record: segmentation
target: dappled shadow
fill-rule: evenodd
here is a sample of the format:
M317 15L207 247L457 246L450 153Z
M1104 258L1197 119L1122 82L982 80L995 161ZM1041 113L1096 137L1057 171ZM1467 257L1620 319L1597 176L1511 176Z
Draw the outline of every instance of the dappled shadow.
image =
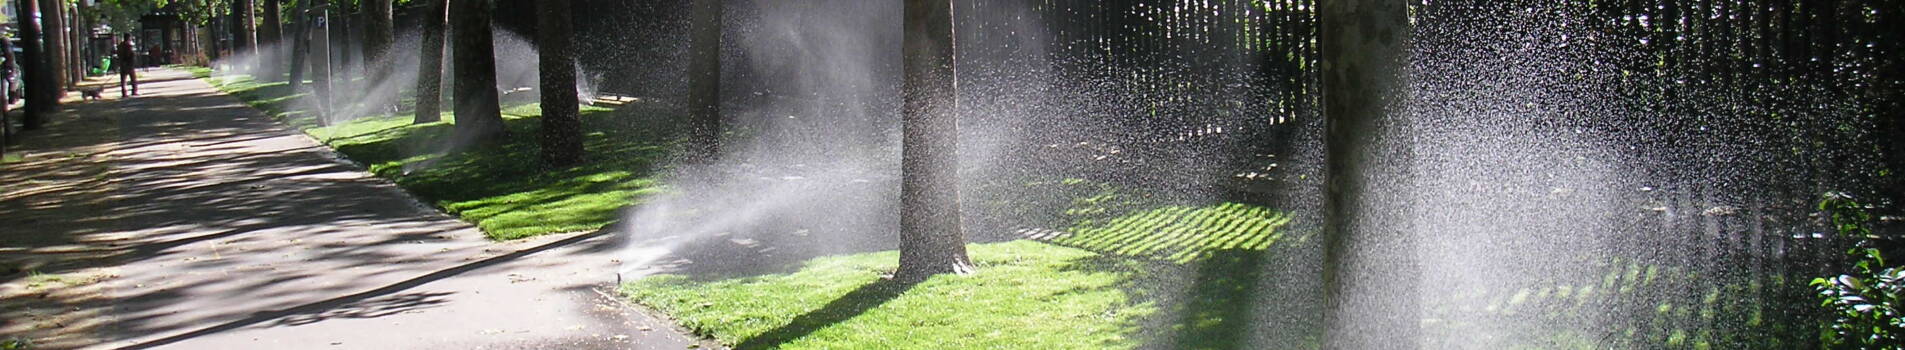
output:
M1321 284L1315 271L1302 261L1301 245L1282 245L1266 250L1223 249L1209 252L1204 258L1184 264L1106 255L1096 255L1067 269L1086 272L1133 271L1131 279L1120 281L1117 287L1133 297L1128 304L1152 306L1158 311L1140 320L1129 335L1138 341L1141 349L1221 349L1316 348L1322 333Z
M51 275L74 273L95 266L120 266L99 284L113 298L82 306L116 310L102 334L107 342L157 336L208 323L259 316L253 310L291 310L278 315L376 316L372 309L322 315L332 307L301 306L336 295L367 289L482 258L487 244L475 230L414 200L390 183L369 176L301 134L293 132L228 96L208 92L196 81L180 79L144 85L142 97L71 105L50 127L98 131L96 137L44 138L31 152L82 152L73 154L40 154L45 166L5 168L6 178L39 180L30 187L8 187L0 199L0 227L28 228L38 240L6 239L0 258L9 268L0 283L22 278L27 271ZM390 293L391 289L358 295L358 299ZM415 300L406 307L419 307L429 300Z
M365 291L277 310L253 313L249 317L120 348L125 349L144 349L156 347L275 320L280 320L274 325L287 326L314 323L325 318L346 317L356 316L360 318L387 316L400 312L443 303L439 300L449 293L417 293L392 295L398 292L479 269L520 259L526 256L566 246L594 238L602 233L576 235L533 247L454 266ZM275 280L267 284L276 284L284 282Z

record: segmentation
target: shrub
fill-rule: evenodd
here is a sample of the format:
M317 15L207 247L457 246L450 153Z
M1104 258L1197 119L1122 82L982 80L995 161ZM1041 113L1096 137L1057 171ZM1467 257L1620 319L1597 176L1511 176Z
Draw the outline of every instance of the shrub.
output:
M1901 297L1905 297L1905 269L1888 267L1880 250L1874 247L1871 225L1873 218L1863 205L1843 193L1830 193L1820 202L1819 209L1830 217L1831 223L1840 235L1859 238L1859 244L1846 252L1856 260L1853 273L1830 277L1815 278L1811 283L1817 291L1822 307L1829 308L1835 319L1821 332L1823 344L1831 348L1862 349L1896 349L1905 342L1905 314L1901 314Z

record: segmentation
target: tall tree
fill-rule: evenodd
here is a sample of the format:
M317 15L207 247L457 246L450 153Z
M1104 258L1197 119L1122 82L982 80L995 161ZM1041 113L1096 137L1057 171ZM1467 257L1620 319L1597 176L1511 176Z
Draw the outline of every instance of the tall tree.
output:
M328 42L330 65L335 85L339 87L340 91L350 91L351 49L352 44L350 32L351 20L352 15L349 8L349 0L332 1L326 9L329 13L327 17Z
M1377 223L1370 219L1382 204L1371 193L1380 173L1388 171L1375 162L1377 154L1386 154L1381 133L1384 124L1402 112L1403 89L1401 77L1408 32L1407 2L1387 0L1339 0L1321 2L1319 17L1325 132L1324 269L1326 320L1325 349L1415 348L1420 324L1413 291L1413 258L1408 236L1392 223Z
M92 29L98 27L99 20L103 15L92 1L80 1L75 3L76 8L75 13L80 14L80 24L76 26L81 29L78 35L82 43L86 43L87 37L91 36ZM103 53L98 51L97 46L81 44L82 50L77 51L80 55L81 68L89 71L93 65L100 62L100 58ZM84 78L85 73L81 73L80 79Z
M66 73L68 68L66 56L66 37L64 29L63 10L64 0L40 0L39 6L42 22L45 60L46 64L45 69L52 73L53 101L48 107L57 108L57 99L69 85Z
M492 4L491 0L449 0L452 36L453 95L456 138L456 145L488 144L500 141L505 131L500 115L492 34L491 30Z
M393 31L392 0L362 0L362 6L364 34L363 41L366 72L372 79L374 85L380 79L390 76L392 66L389 61L389 53L393 40Z
M579 164L584 156L578 106L577 76L573 45L573 26L571 22L571 4L569 0L545 0L536 3L539 62L539 88L541 95L541 129L542 162L554 167L565 167Z
M288 29L288 33L292 42L289 61L287 68L287 84L291 91L295 92L299 91L304 79L304 73L307 69L306 63L311 47L311 21L308 14L310 0L299 1L292 13L291 20L292 24Z
M254 0L231 0L233 24L233 57L243 57L248 54L252 54L257 46L256 23L256 8ZM251 67L244 67L245 70Z
M263 11L257 31L259 42L259 68L260 78L266 81L278 81L282 76L280 70L284 67L283 56L287 46L282 43L283 32L281 14L281 0L263 0Z
M82 21L75 2L63 2L60 7L65 26L63 31L64 39L67 44L63 53L67 66L65 81L69 82L69 86L75 86L84 79L84 72L87 67L81 56L81 50L85 44L81 33L84 27L80 25Z
M44 49L41 45L41 32L37 17L29 14L38 12L38 0L17 0L20 39L19 43L23 55L19 56L26 103L23 119L23 128L27 130L39 129L43 124L45 114L51 112L53 104L57 104L58 89L49 70L45 69L47 62Z
M445 29L448 19L446 0L420 0L426 2L419 20L421 26L419 44L420 50L419 71L417 78L415 117L414 122L419 124L438 122L441 117L442 83Z
M956 96L952 0L906 0L904 4L902 154L900 263L894 279L902 281L920 281L937 273L970 273L974 268L967 255L961 218L959 187L957 176L957 137Z
M694 0L692 14L693 20L690 47L689 71L690 89L687 103L690 123L688 130L692 157L704 160L714 158L720 151L720 136L722 125L720 106L721 53L723 29L723 0Z

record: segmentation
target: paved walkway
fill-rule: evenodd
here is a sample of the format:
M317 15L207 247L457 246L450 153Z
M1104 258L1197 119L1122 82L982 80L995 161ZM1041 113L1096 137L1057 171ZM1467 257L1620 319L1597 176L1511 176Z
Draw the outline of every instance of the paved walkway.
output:
M351 348L356 349L610 348L679 349L710 345L682 335L668 323L629 309L602 294L614 277L609 234L570 235L507 243L492 243L470 225L422 205L392 185L337 157L329 150L181 71L146 71L143 97L71 104L46 131L26 135L25 161L0 168L0 237L0 296L6 297L0 316L0 334L30 334L41 348L141 349L146 348L211 349Z

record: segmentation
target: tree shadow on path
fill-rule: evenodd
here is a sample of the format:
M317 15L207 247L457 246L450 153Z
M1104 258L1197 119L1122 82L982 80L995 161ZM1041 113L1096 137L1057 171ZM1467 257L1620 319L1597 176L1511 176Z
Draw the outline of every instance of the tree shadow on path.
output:
M366 291L284 309L254 313L249 317L180 334L119 348L123 350L138 349L148 349L176 343L199 337L232 330L276 320L281 324L295 325L307 318L321 317L341 308L360 306L367 301L413 288L435 281L452 277L475 270L519 259L525 256L581 242L604 234L609 231L604 230L591 233L578 235L526 249L440 270L427 274ZM436 304L432 299L443 295L426 296L425 301L414 301L403 307L411 308ZM404 295L398 295L397 299L402 299Z

